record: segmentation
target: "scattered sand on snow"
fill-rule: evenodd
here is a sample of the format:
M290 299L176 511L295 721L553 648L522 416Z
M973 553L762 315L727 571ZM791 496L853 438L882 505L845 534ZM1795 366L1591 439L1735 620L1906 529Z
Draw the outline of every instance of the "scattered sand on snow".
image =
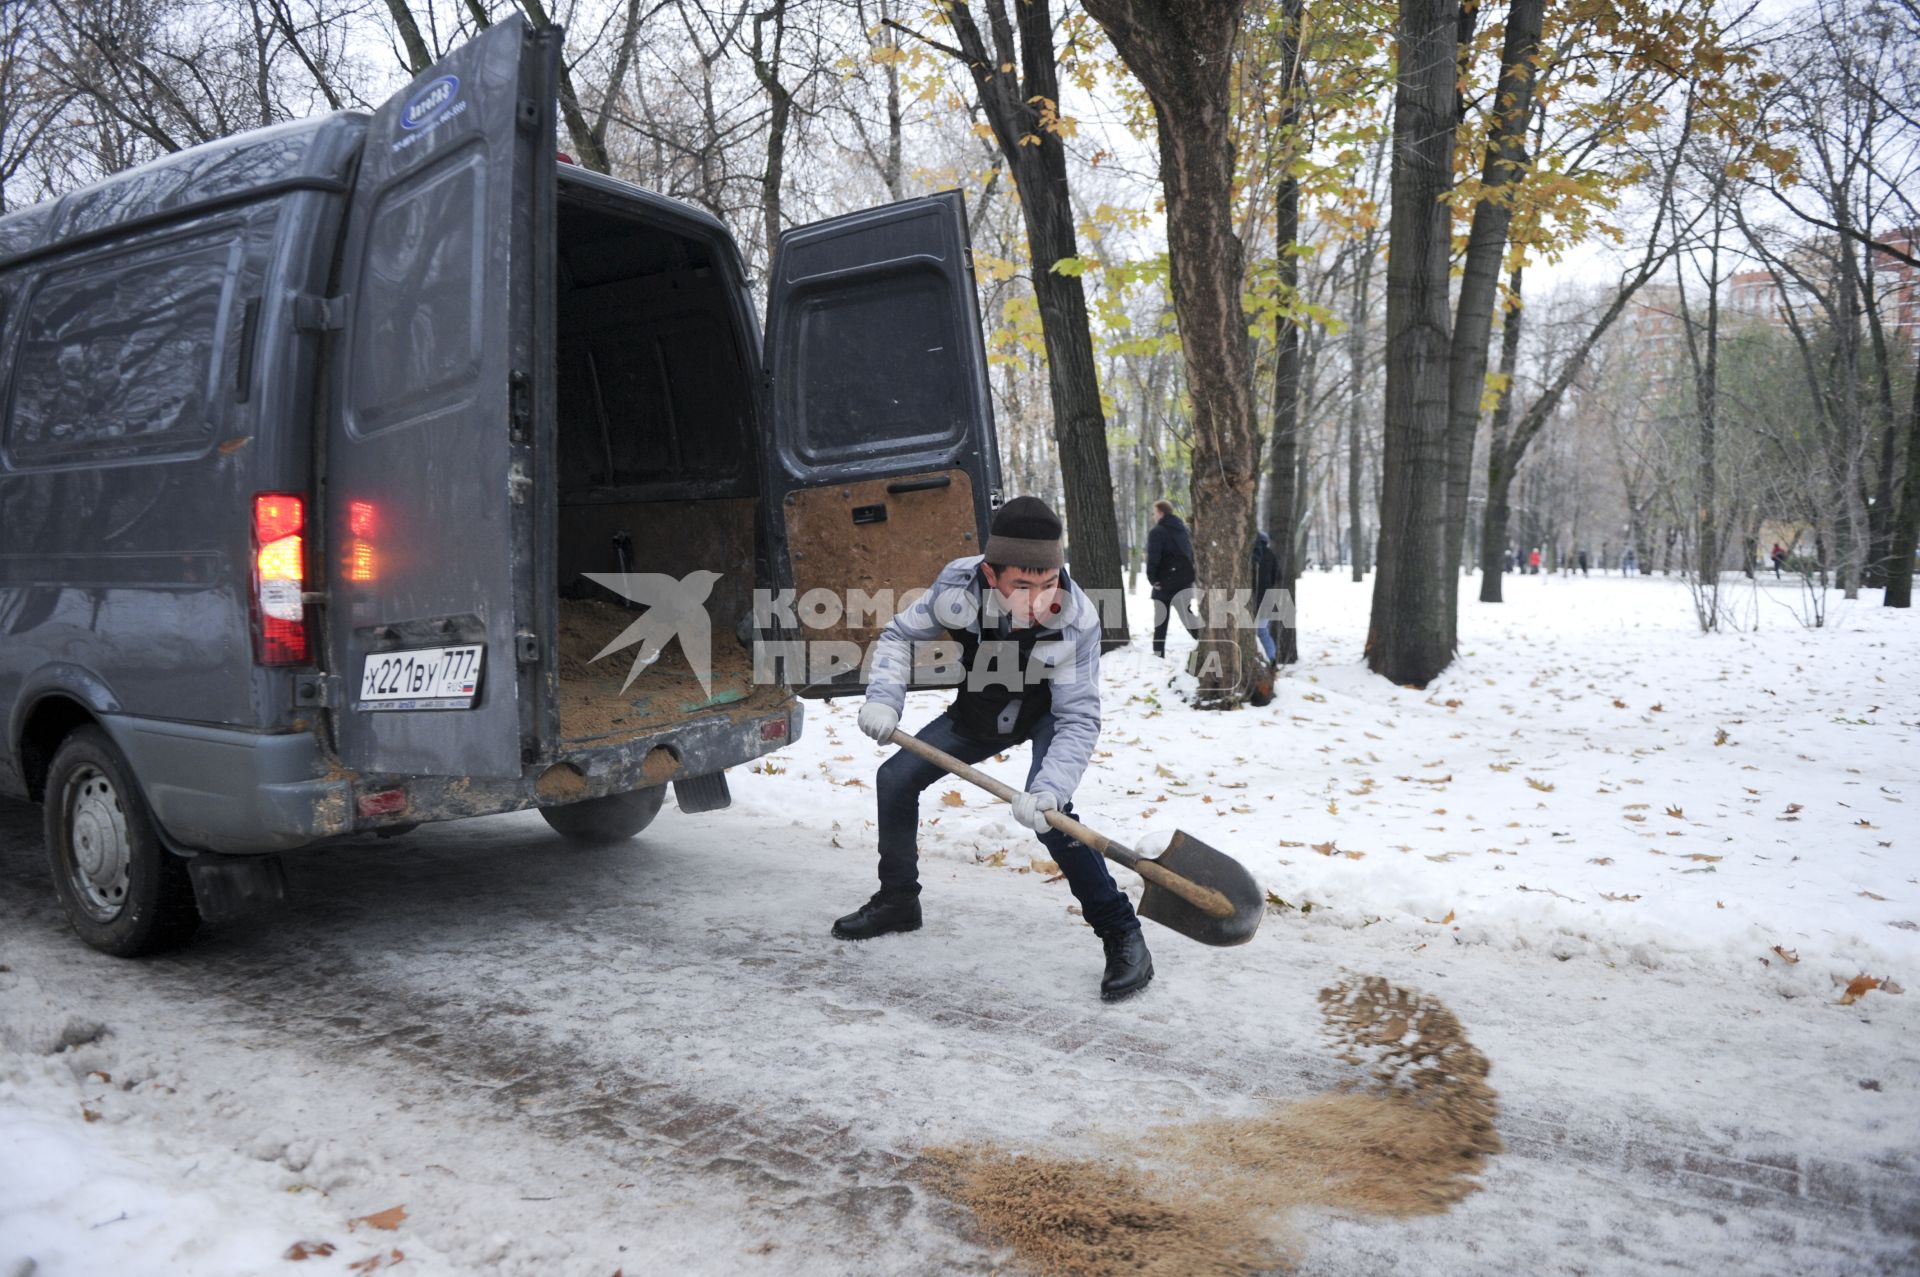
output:
M1309 1206L1389 1217L1443 1212L1480 1187L1477 1177L1487 1157L1502 1150L1487 1058L1471 1044L1457 1019L1439 1000L1372 977L1356 977L1321 991L1325 1025L1343 1060L1366 1069L1366 1082L1356 1089L1280 1104L1253 1118L1212 1120L1155 1128L1137 1141L1167 1163L1157 1171L1115 1162L1014 1154L987 1144L928 1149L921 1170L929 1185L968 1209L989 1241L1011 1247L1024 1266L1047 1277L1075 1277L1245 1274L1291 1265L1298 1211Z

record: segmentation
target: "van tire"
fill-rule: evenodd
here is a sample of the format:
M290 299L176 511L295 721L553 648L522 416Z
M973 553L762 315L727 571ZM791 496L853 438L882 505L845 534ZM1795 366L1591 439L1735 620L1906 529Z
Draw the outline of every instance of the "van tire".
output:
M666 789L664 784L632 792L591 799L562 806L540 808L541 815L555 831L575 842L598 845L612 844L631 838L649 825L662 807Z
M46 846L55 887L69 921L81 938L98 950L119 957L138 957L179 947L191 938L200 921L186 862L162 844L143 795L122 755L101 728L89 724L70 733L56 750L46 780L43 816Z

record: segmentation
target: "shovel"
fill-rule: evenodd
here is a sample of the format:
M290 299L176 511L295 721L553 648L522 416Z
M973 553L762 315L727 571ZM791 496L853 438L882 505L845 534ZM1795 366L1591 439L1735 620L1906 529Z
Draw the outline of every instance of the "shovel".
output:
M1243 944L1253 938L1265 909L1264 897L1251 875L1236 860L1183 831L1177 831L1167 849L1158 857L1146 857L1056 810L1046 813L1050 825L1140 875L1146 885L1137 913L1196 941L1217 947ZM1010 803L1019 794L1011 787L898 728L889 736L891 742Z

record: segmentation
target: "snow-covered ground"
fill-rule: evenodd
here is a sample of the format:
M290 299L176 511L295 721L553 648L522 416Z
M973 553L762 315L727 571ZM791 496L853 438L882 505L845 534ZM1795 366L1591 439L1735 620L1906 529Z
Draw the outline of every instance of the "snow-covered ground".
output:
M942 784L922 807L926 929L857 946L830 941L825 926L871 891L872 745L852 729L853 703L811 707L806 736L764 770L736 772L732 811L694 818L669 810L630 847L565 848L530 814L425 829L400 842L363 841L290 861L297 904L274 918L212 930L183 955L136 965L97 957L65 933L46 878L33 808L0 806L0 1277L48 1274L873 1272L990 1271L1006 1263L906 1172L920 1147L963 1140L1109 1156L1154 1123L1226 1116L1324 1089L1346 1075L1319 1036L1315 992L1345 971L1371 972L1442 996L1492 1061L1507 1152L1490 1162L1485 1189L1445 1216L1396 1221L1325 1216L1304 1228L1306 1273L1920 1271L1920 995L1877 989L1842 1005L1843 983L1864 974L1911 987L1920 946L1920 861L1905 803L1920 793L1915 621L1862 603L1809 633L1762 599L1760 632L1698 636L1682 587L1660 579L1513 578L1506 606L1465 605L1462 659L1426 692L1389 687L1358 665L1367 588L1315 573L1302 584L1303 655L1269 709L1200 716L1179 704L1177 666L1138 650L1106 659L1107 751L1075 800L1084 817L1126 841L1181 825L1243 858L1279 901L1250 946L1210 951L1150 927L1160 978L1141 999L1107 1008L1094 1000L1100 949L1030 859L1040 848L981 795ZM910 727L938 712L931 695L909 701ZM1025 754L993 767L1017 783Z
M1729 967L1779 992L1823 996L1860 974L1920 978L1920 620L1867 602L1839 606L1821 631L1793 623L1796 583L1765 584L1756 631L1700 635L1683 585L1663 577L1509 577L1505 605L1463 604L1461 657L1425 691L1391 686L1360 663L1372 586L1317 572L1301 583L1301 663L1284 674L1270 708L1199 716L1181 706L1188 638L1174 625L1169 660L1154 659L1143 642L1104 661L1104 753L1074 801L1122 842L1183 827L1242 859L1281 900L1358 925L1374 919L1412 926L1442 919L1454 939L1641 963ZM788 810L838 822L859 840L871 831L819 777L856 788L870 782L878 751L851 729L852 701L814 716L802 749L778 757L788 774L767 786ZM940 807L921 854L979 860L1006 848L1008 865L1027 864L1029 843L993 800L957 783L965 808ZM1016 786L1025 778L1025 752L994 771ZM904 720L915 728L941 708L934 696ZM1754 587L1730 576L1727 589L1745 597Z

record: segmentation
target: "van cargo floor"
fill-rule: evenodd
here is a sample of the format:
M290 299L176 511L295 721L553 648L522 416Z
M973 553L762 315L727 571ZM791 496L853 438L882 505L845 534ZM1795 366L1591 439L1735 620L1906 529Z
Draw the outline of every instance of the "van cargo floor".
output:
M623 690L638 648L621 648L596 661L592 658L642 614L602 600L560 600L559 604L559 709L561 738L568 743L636 737L705 713L750 714L779 712L792 697L785 686L754 684L751 653L737 643L731 631L714 626L711 691L702 688L677 638Z

